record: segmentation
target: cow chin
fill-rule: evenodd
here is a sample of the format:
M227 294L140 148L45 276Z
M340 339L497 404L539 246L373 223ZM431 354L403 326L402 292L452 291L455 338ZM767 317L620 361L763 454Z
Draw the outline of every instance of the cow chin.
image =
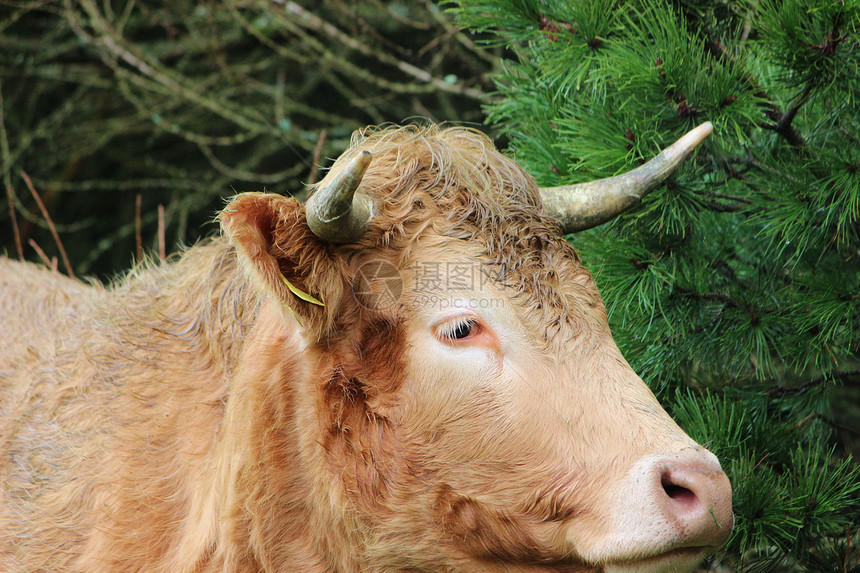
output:
M647 558L629 561L598 565L590 565L564 560L550 563L517 565L480 562L473 567L468 566L463 568L462 572L475 573L689 573L695 570L696 566L701 562L705 554L702 550L689 548L672 551L659 555Z
M671 551L663 554L633 562L611 564L607 565L602 569L603 573L687 573L693 570L702 560L706 552L703 548L687 548Z

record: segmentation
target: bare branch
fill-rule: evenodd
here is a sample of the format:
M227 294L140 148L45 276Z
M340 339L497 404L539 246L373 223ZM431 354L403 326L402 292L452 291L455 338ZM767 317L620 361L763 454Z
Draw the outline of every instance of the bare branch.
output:
M389 55L373 49L344 33L334 26L306 10L294 2L287 0L275 0L276 3L284 5L287 12L298 17L297 21L302 25L317 31L322 31L340 43L365 55L373 57L381 62L392 66L420 81L431 84L436 88L442 91L479 99L485 96L484 91L464 86L462 82L448 83L443 79L434 77L426 71Z
M39 207L48 225L62 258L67 273L69 277L75 277L74 273L62 242L50 216L48 211L34 187L28 175L24 171L20 171L21 175Z
M136 195L135 210L135 228L136 250L136 258L138 262L142 261L143 257L142 232L142 223L141 219L142 203L142 197L139 193Z
M166 250L165 227L165 218L164 205L159 203L158 208L158 231L157 229L159 256L161 261L166 261Z
M20 231L17 220L13 198L13 194L14 192L11 185L6 185L6 193L8 204L10 217L12 224L14 237L19 260L24 260L23 250Z
M314 152L311 169L312 169L307 183L308 185L312 185L316 182L316 177L319 165L319 161L323 145L326 137L327 132L324 128L320 133L318 141Z
M34 249L41 260L46 266L56 272L58 271L55 264L56 260L55 258L52 263L52 261L33 239L29 239L28 244Z

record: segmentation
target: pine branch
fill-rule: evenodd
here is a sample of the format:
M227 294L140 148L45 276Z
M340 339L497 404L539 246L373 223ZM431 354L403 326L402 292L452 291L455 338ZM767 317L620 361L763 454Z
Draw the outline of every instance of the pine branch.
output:
M777 387L772 389L767 392L768 396L772 398L777 399L787 396L798 394L823 385L836 380L843 380L851 378L860 374L860 369L831 373L817 377L799 386L793 387Z
M714 212L736 212L744 209L744 205L728 205L707 199L703 198L700 200L705 207ZM746 205L751 205L752 201L744 198L710 191L702 190L694 192L701 197L710 197L716 199L721 199L738 203L742 203ZM725 185L725 181L719 183ZM740 177L735 177L739 179Z
M794 119L797 113L804 103L808 101L809 97L813 89L813 87L810 83L799 96L795 100L791 108L787 112L783 114L776 126L776 131L781 134L787 134Z
M761 106L765 108L765 114L774 124L759 122L759 127L775 131L789 142L793 147L804 147L806 143L802 136L795 130L791 123L799 108L799 104L790 115L783 113L780 109L771 99L765 90L760 87L760 83L751 74L745 74L745 78L754 91L754 95L761 100ZM714 56L732 66L736 64L734 57L728 54L720 42L709 36L705 44L706 49Z
M780 112L779 108L773 105L769 105L770 109L766 114L776 124L758 123L761 127L774 131L785 138L790 144L796 147L804 147L806 144L804 140L791 125L799 110L808 100L813 88L812 84L808 84L802 93L797 97L789 110L784 113Z
M820 420L833 427L839 430L847 432L851 434L860 436L860 431L855 427L850 427L840 423L821 414L816 414L815 417Z
M704 206L709 210L715 212L722 213L735 212L739 211L743 209L743 207L739 205L727 205L704 199L700 200Z
M708 191L698 191L699 194L721 199L748 204L752 204L752 201L746 198L729 195Z
M711 292L699 293L689 289L676 285L675 286L676 291L688 297L700 300L711 301L716 301L721 303L725 306L746 310L748 312L752 312L753 309L749 306L738 301L726 294L721 292Z

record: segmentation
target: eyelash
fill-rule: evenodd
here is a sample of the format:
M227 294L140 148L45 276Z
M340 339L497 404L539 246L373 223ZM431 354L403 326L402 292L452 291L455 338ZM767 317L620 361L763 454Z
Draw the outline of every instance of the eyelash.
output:
M479 325L478 321L472 317L461 317L445 325L439 335L444 339L451 341L463 340L472 337L478 329Z

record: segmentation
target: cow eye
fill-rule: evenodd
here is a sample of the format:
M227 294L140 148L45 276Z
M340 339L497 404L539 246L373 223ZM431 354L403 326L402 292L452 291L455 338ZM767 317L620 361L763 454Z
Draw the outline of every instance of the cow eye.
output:
M440 332L441 338L451 341L466 339L476 335L479 329L478 321L472 317L461 317L443 326Z

